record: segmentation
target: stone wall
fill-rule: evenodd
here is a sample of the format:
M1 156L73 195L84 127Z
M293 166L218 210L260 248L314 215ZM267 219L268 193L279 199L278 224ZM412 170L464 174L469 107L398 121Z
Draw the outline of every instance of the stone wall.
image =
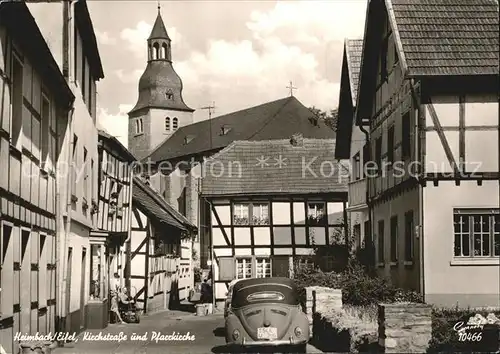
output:
M378 334L377 330L377 321L374 310L370 320L354 315L351 307L344 308L342 302L342 290L316 286L306 288L306 300L305 309L309 322L311 343L325 352L373 352L398 353L426 353L432 334L431 306L426 304L410 303L380 304L378 308ZM357 308L357 311L364 315L363 308Z
M313 326L313 317L315 313L324 313L329 312L335 310L342 310L342 293L340 289L333 289L326 287L312 286L314 287L306 287L306 306L305 310L309 321L310 333L310 337L312 338L314 329Z
M413 303L396 303L394 304L380 304L378 308L379 338L379 345L383 348L385 353L425 353L427 349L432 336L432 320L431 315L432 309L430 305Z

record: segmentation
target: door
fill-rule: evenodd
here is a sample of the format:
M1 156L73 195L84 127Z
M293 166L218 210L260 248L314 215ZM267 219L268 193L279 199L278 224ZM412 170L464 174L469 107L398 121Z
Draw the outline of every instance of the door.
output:
M71 330L71 322L70 324L71 313L70 309L71 309L70 303L71 299L71 295L72 263L72 247L69 247L68 250L67 262L66 285L66 290L65 288L66 294L65 299L66 309L65 314L66 312L66 331L70 332Z
M86 274L86 248L82 248L82 254L81 273L80 282L81 280L80 293L80 329L84 329L85 327L85 320L86 316L85 311L85 298L86 292L85 294Z

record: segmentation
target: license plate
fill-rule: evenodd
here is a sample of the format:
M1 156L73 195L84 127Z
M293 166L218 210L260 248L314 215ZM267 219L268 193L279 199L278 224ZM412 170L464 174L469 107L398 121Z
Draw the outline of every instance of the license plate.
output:
M260 327L262 328L258 328L257 335L258 339L267 340L273 340L277 339L277 328L273 327Z

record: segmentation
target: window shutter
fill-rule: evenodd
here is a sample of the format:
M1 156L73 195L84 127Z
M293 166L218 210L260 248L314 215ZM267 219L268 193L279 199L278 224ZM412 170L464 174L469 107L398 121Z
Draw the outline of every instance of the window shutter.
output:
M289 271L289 256L273 256L272 259L272 276L275 277L288 277L290 276Z
M218 259L219 267L219 279L217 280L226 281L231 281L235 279L235 277L236 279L234 258L232 257L221 257Z

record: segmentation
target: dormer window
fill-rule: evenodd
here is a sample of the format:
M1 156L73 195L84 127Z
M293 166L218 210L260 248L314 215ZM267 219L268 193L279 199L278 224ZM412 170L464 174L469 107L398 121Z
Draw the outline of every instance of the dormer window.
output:
M194 136L192 135L188 135L184 137L184 144L186 145L190 143L194 138Z
M166 94L166 98L169 100L173 100L174 96L172 91L169 89Z
M231 130L231 128L229 126L225 125L224 124L221 128L220 135L227 135Z
M174 131L178 129L178 119L179 118L175 117L173 119L173 129Z
M143 123L142 118L139 118L135 120L135 126L136 134L142 134L143 132Z
M165 129L166 131L170 131L170 117L166 117L165 120Z

